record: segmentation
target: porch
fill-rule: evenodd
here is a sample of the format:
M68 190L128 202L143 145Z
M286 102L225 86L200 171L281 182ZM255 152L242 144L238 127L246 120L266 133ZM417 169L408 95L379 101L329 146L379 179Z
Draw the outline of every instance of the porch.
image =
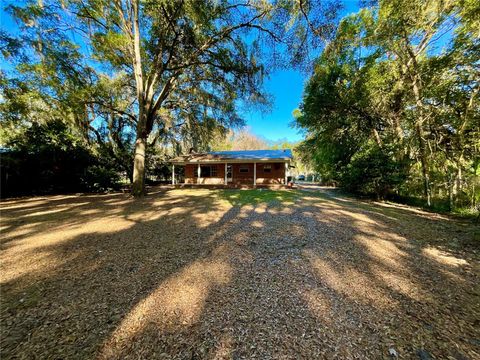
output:
M195 187L199 186L225 188L252 187L283 187L288 183L289 163L285 161L283 162L261 161L263 162L203 162L182 164L176 163L172 163L172 185L184 187ZM183 172L184 174L183 181L178 175L179 166L183 166Z

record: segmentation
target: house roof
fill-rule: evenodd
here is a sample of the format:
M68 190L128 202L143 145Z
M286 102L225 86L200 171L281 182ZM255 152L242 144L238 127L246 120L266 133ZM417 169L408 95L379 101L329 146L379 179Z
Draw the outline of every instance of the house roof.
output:
M171 160L172 163L179 164L205 162L223 162L227 161L234 162L257 161L260 162L289 161L293 158L292 153L290 149L283 149L279 150L253 150L231 151L218 151L203 153L195 153L179 156Z

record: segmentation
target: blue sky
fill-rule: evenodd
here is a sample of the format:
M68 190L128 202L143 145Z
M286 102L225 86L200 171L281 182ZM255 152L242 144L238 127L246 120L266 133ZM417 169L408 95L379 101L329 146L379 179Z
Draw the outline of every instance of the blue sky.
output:
M289 141L298 141L302 139L301 134L290 126L293 119L292 113L294 109L298 107L301 101L304 83L309 77L299 71L293 70L280 70L274 72L265 82L265 89L269 94L273 96L271 110L266 114L256 110L245 112L241 114L247 122L247 125L253 133L274 141L282 139L286 139Z
M298 141L302 140L303 136L297 129L291 127L293 117L292 113L294 109L298 108L301 102L305 82L309 79L309 75L297 70L277 70L272 73L269 79L265 80L265 89L272 97L272 103L271 111L263 114L258 110L254 110L246 112L241 112L242 117L246 120L248 126L253 133L272 141L276 141L285 139L289 141ZM343 9L340 13L340 18L354 12L358 11L360 3L356 0L342 0Z

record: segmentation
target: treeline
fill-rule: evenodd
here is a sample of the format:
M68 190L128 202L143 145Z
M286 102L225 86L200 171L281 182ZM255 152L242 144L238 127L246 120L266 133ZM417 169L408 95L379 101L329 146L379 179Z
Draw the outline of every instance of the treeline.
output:
M10 135L0 154L1 193L2 197L9 197L13 196L81 192L101 192L118 190L123 186L127 187L131 183L133 154L131 150L125 152L123 159L116 155L110 144L100 144L93 142L89 142L73 127L60 120L52 120L42 123L34 123L16 135ZM159 147L151 147L147 153L146 166L147 183L155 183L168 180L170 176L170 167L167 162L169 152Z
M0 152L1 197L40 194L50 194L80 192L103 192L129 188L132 181L133 171L133 150L132 141L127 139L117 143L123 150L113 148L115 142L90 140L82 135L78 128L60 120L51 119L43 122L35 122L23 129L17 129L17 133L2 134L7 140ZM200 151L273 149L282 148L294 148L295 144L284 141L270 142L255 135L246 127L225 133L219 128L213 135L211 140L195 150ZM171 164L167 161L177 154L189 150L181 146L177 149L169 145L152 144L146 153L145 174L147 184L171 183Z
M480 202L480 107L479 103L480 55L480 3L476 1L440 1L381 0L378 7L367 8L342 20L335 37L316 62L314 73L306 86L302 105L296 115L297 126L306 131L307 138L299 147L303 159L321 174L323 181L336 184L352 192L380 198L390 198L448 210L474 208Z
M280 139L275 141L264 138L253 133L249 127L242 127L242 128L230 130L225 134L220 132L215 136L213 138L209 145L209 149L213 151L251 150L278 149L293 149L297 146L297 142L292 142L285 139Z

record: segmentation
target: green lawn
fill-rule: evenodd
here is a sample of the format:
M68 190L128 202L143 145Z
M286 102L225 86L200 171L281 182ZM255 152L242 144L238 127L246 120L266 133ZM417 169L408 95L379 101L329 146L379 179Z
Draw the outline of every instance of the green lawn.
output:
M219 191L219 196L235 206L241 206L250 204L255 205L263 203L271 205L290 204L295 202L301 195L298 190L281 190L259 189L247 189L243 190L231 189Z

